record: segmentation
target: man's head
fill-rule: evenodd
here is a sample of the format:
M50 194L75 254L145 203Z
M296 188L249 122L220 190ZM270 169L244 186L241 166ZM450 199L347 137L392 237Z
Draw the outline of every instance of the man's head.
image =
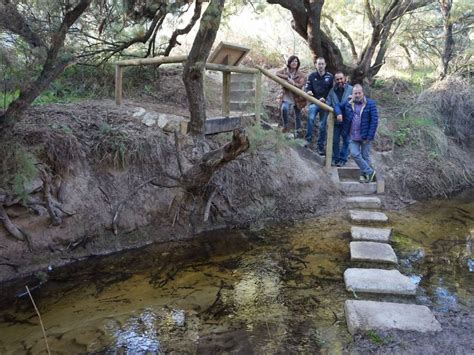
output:
M346 78L343 72L339 71L337 72L336 72L334 76L335 86L338 88L343 88L346 82Z
M353 101L358 103L362 102L364 96L363 87L359 84L355 84L352 91L352 97Z
M320 57L316 59L316 66L317 70L320 74L324 74L325 73L326 63L324 58Z

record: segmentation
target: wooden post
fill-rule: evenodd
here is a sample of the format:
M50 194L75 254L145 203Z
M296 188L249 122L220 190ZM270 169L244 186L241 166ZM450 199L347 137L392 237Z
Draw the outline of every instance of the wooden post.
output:
M223 72L223 81L222 102L222 110L223 116L228 117L230 113L230 101L231 77L231 73L229 72Z
M255 76L255 86L256 84L255 91L256 89L255 96L255 115L257 123L258 124L260 123L262 107L262 76L260 72L258 72Z
M334 112L329 112L329 114L327 120L327 130L326 151L326 156L325 167L327 170L331 168L333 150L333 146L334 120Z
M115 99L116 105L121 105L122 103L122 85L123 69L120 65L116 65L115 78Z

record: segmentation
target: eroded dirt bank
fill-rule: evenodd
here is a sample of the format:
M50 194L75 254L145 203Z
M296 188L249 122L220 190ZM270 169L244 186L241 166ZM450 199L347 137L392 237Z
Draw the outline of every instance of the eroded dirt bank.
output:
M209 182L210 191L200 202L173 180L179 173L178 154L184 169L197 162L204 152L215 149L231 139L228 135L214 137L200 150L195 148L190 138L143 124L142 118L133 117L138 105L130 102L119 108L109 101L32 108L23 123L12 132L11 144L3 149L15 149L28 156L32 151L36 173L24 179L24 198L8 198L5 209L12 222L28 235L29 242L16 240L2 227L0 231L0 280L6 280L45 268L49 265L55 266L90 256L110 253L151 243L189 238L200 231L226 227L254 225L270 219L275 220L301 218L325 213L339 207L340 194L320 167L304 149L288 144L281 135L261 131L250 133L251 148L237 159L221 168ZM45 183L39 172L44 170L50 178L50 199L61 222L53 223L44 201ZM168 106L146 106L147 110L178 113ZM24 170L18 169L11 174L16 175L25 174Z

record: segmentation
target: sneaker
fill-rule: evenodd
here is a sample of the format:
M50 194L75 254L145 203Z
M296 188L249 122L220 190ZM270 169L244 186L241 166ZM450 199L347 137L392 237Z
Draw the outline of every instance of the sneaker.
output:
M320 156L325 156L326 154L324 150L325 149L321 149L319 148L318 147L317 152Z
M340 166L338 164L340 163L332 161L331 164L331 166L335 167L333 166Z
M369 184L371 182L375 182L376 180L376 173L374 169L373 172L367 176Z
M359 178L359 182L361 183L365 183L369 182L368 176L364 174L362 174Z
M344 167L346 164L346 162L342 161L338 161L336 164L337 167Z

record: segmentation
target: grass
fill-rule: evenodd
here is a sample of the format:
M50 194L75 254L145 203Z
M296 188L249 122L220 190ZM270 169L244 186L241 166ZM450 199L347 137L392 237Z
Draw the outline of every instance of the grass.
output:
M253 125L248 130L248 134L250 145L249 152L254 153L259 150L268 150L273 149L279 151L285 147L291 146L295 146L299 145L299 140L293 139L288 139L287 136L278 130L267 130L263 129L260 125Z

